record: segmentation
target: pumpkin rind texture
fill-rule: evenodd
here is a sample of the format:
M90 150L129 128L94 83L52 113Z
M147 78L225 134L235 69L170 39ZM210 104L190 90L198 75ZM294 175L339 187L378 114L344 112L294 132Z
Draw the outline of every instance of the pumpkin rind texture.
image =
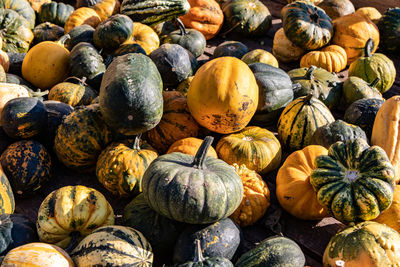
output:
M100 18L100 22L104 22L108 18L113 15L120 12L120 4L119 0L102 0L90 8L93 8L99 16Z
M391 205L388 209L383 212L375 219L373 221L383 224L388 225L386 226L390 227L398 232L400 231L400 224L399 226L398 222L400 219L400 185L396 184L393 196L393 200Z
M15 206L15 201L13 192L9 181L4 172L2 167L0 165L0 182L1 186L0 195L0 214L11 214L14 212Z
M74 28L68 34L70 35L70 39L66 40L65 45L66 48L71 51L78 43L83 42L89 43L93 43L93 34L95 30L92 26L85 24L81 25Z
M255 49L245 54L241 59L243 61L247 64L258 63L265 63L277 68L279 67L279 64L277 60L272 54L265 50L261 49Z
M195 156L197 151L200 147L202 143L203 140L196 138L192 137L188 137L188 138L181 139L175 142L171 145L166 153L166 154L170 154L174 152L179 152L190 155ZM210 146L209 150L208 151L206 155L214 158L218 158L217 153L214 148Z
M141 23L135 22L133 24L133 31L131 36L130 37L124 44L137 44L141 46L146 52L147 55L151 54L150 53L158 48L160 44L160 40L157 34L152 28L147 25Z
M53 100L65 103L73 107L83 105L89 105L92 101L98 94L89 86L84 81L79 79L71 78L61 83L57 84L51 88L48 97L49 100Z
M56 132L60 124L62 124L63 119L72 112L73 112L74 108L71 106L67 104L57 101L48 100L43 102L46 108L47 112L47 121L45 133L45 140L47 140L51 145L53 147L56 134Z
M343 96L345 100L346 103L350 105L351 104L360 99L369 98L379 99L383 99L382 95L376 87L375 87L377 83L377 80L371 83L367 83L362 79L358 77L354 76L349 76L347 80L343 83Z
M64 29L61 27L57 25L48 22L37 25L36 27L35 27L33 32L34 34L34 42L35 44L46 41L55 41L62 37L64 34Z
M39 21L43 23L48 22L53 23L62 27L64 27L65 23L70 15L74 10L75 9L71 5L65 4L61 2L50 2L42 5L39 12Z
M377 146L370 147L364 139L352 139L345 143L338 141L329 148L328 155L323 155L316 158L315 163L317 168L312 171L310 181L317 194L319 203L330 211L335 218L343 222L353 222L359 220L372 220L379 216L380 213L390 207L393 198L393 194L395 183L395 171L384 150Z
M30 24L30 28L33 29L35 25L35 12L31 6L28 1L14 0L1 0L0 3L0 8L9 9L15 11L20 15L24 17L29 23Z
M393 8L389 8L383 15L378 24L379 31L381 35L381 40L380 38L382 48L387 51L391 53L395 53L400 51L400 7Z
M11 231L13 226L13 222L11 221L10 216L9 214L1 214L0 217L1 226L0 229L0 253L3 253L8 247L11 244L12 240L12 236Z
M287 63L296 61L300 59L302 55L304 55L306 51L302 48L296 45L289 40L285 34L284 29L280 28L274 35L272 52L275 57L280 61Z
M10 9L0 9L0 28L2 31L1 38L2 36L2 48L5 52L26 53L34 37L33 33L31 30L29 22L25 18L14 11Z
M366 16L373 22L374 22L377 26L379 21L382 17L382 14L374 7L361 7L356 10L356 12L364 14ZM379 31L381 31L380 29Z
M339 72L346 68L347 64L347 56L346 52L342 47L335 45L331 45L325 47L318 51L312 51L304 55L301 59L300 63L300 67L309 67L313 65L324 69L330 72Z
M355 12L355 8L351 1L349 0L323 0L322 2L318 4L318 7L322 8L331 19L334 20L342 16L348 15L353 13Z
M100 17L95 10L87 7L82 7L78 9L77 9L70 14L68 18L65 22L64 27L65 33L69 33L73 28L86 24L87 24L95 28L96 28L99 23L100 25L101 19Z

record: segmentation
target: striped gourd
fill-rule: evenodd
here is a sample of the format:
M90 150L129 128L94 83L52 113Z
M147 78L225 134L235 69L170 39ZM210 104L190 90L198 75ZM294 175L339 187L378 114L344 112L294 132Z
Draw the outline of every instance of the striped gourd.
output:
M152 266L153 256L151 245L141 233L133 228L122 226L106 226L98 229L81 241L71 254L71 256L77 266L81 267L98 266L111 266L115 267L122 266L132 266L148 267Z
M311 144L311 139L317 128L326 125L335 121L334 117L326 106L319 100L315 98L310 95L298 98L290 103L284 110L281 115L278 122L278 136L284 146L290 150L296 150L301 149Z
M0 214L11 214L14 212L15 206L15 202L13 193L9 182L0 165L0 189L1 187L0 194Z

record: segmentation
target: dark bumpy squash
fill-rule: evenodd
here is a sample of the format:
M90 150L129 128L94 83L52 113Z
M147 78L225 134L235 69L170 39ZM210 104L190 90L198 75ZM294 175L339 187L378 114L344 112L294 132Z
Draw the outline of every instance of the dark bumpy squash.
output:
M293 241L285 237L272 237L266 239L253 249L242 255L236 263L235 266L238 267L250 267L265 266L284 267L288 266L297 267L303 267L305 264L305 257L299 246Z
M93 34L95 30L92 26L85 24L80 26L76 27L69 32L70 37L65 43L65 47L69 50L71 51L74 47L76 45L81 42L92 43L93 43Z
M51 88L48 97L49 100L53 100L62 102L67 104L73 107L81 105L90 105L92 101L97 95L97 94L90 86L85 83L86 79L85 76L82 80L75 77L69 77L64 82L57 84Z
M330 211L335 218L343 222L352 222L360 220L371 220L379 216L380 213L385 210L391 205L395 183L395 178L394 169L383 149L377 146L370 147L364 139L352 139L344 143L339 141L332 145L328 151L328 155L322 155L316 158L316 168L311 172L310 182L317 193L319 203Z
M62 37L64 34L64 28L61 27L57 25L48 22L37 25L36 27L35 27L33 32L34 34L34 43L36 44L45 41L55 41Z
M129 16L134 22L139 22L148 25L152 26L162 22L171 20L187 13L190 8L190 4L185 0L162 0L155 2L151 0L124 0L121 5L120 9L122 14Z
M278 136L284 146L291 150L296 150L301 149L311 144L311 139L317 128L325 125L334 122L335 120L328 108L319 100L310 95L308 96L298 98L291 102L283 111L278 122Z
M45 133L45 137L44 139L53 146L55 137L56 136L56 132L59 126L62 122L65 117L72 112L73 112L74 108L71 106L67 104L57 101L48 100L43 102L47 111L47 121Z
M331 19L334 20L339 17L354 13L356 11L355 10L354 6L350 0L323 0L322 2L318 4L318 7L322 8Z
M181 153L176 153L168 154L158 157L149 167L144 175L142 182L144 196L150 207L161 214L171 219L194 224L200 224L211 223L227 217L233 213L241 202L243 195L243 186L240 178L233 168L221 160L210 157L206 157L207 151L213 139L212 137L206 137L197 153L195 157Z
M13 213L15 208L15 204L14 195L10 184L8 179L5 174L2 167L0 165L0 182L1 186L0 195L0 214L11 214Z
M214 58L228 56L235 57L240 59L249 51L248 47L244 44L238 41L226 41L218 45L214 51L213 56Z
M331 145L338 141L346 142L346 141L351 139L360 138L368 141L367 137L364 131L359 127L355 125L349 124L341 120L337 120L334 122L318 128L315 132L311 140L311 144L319 145L323 146L328 149Z
M70 14L74 11L74 9L71 5L65 4L61 2L51 2L42 5L39 14L39 21L43 23L46 22L50 22L63 27Z
M128 43L120 46L118 49L114 51L113 56L115 57L120 56L131 53L140 53L144 55L146 55L146 52L139 44L135 43Z
M13 226L13 223L10 218L9 214L0 214L0 252L1 254L5 251L12 241L11 230Z
M356 101L360 99L367 98L382 98L382 96L378 89L376 87L379 81L379 78L376 78L372 83L368 83L366 82L362 79L354 76L350 76L343 84L343 95L346 102L349 105Z
M345 262L345 265L350 266L394 266L400 262L400 255L397 251L400 244L400 237L399 233L386 225L375 222L363 222L349 227L332 237L324 252L323 261L324 266L337 266L337 262Z
M25 18L14 11L9 9L0 9L0 29L2 41L3 45L2 48L5 52L26 53L34 37L33 33L31 30L29 22Z
M29 23L30 24L30 28L33 29L35 25L35 12L27 0L1 0L0 3L0 8L9 9L15 11L20 15L24 17Z
M27 196L31 195L41 188L43 184L49 180L51 176L51 158L45 147L36 141L29 141L23 140L10 145L3 153L0 158L0 161L4 172L9 179L14 192L21 196Z
M289 40L300 47L307 50L315 50L328 44L333 35L333 28L331 19L326 14L324 10L307 2L299 1L301 2L296 2L286 5L281 11L284 31Z
M55 139L55 151L60 161L68 167L81 172L93 171L98 156L101 152L112 140L111 130L107 126L104 121L98 104L92 104L92 105L76 109L64 119L62 124L58 128Z
M389 8L383 15L381 19L378 23L378 26L380 34L380 39L381 47L388 52L395 53L400 51L400 7L396 7L394 8Z
M85 267L96 266L113 266L117 267L128 266L152 267L153 255L151 245L141 233L133 228L121 226L104 226L96 230L81 241L71 254L71 256L77 266ZM110 242L111 239L115 242Z
M141 133L149 130L153 128L160 122L163 110L162 89L162 80L156 66L149 57L138 53L131 53L116 58L110 65L104 75L101 85L99 97L100 97L100 107L106 123L119 132L126 135L132 135Z
M197 245L195 240L200 240L200 245L203 256L208 257L223 257L231 260L240 243L240 239L241 231L238 225L236 225L231 219L227 218L206 226L198 225L187 226L180 235L174 249L173 260L176 263L183 263L193 259L196 255ZM226 244L230 244L227 247Z

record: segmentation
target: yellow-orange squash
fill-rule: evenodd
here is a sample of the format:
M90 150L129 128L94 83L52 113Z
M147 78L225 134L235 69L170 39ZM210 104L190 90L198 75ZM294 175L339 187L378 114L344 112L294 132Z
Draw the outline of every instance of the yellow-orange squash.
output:
M5 51L1 50L0 51L0 64L4 69L5 72L8 72L9 68L9 57L7 53Z
M195 156L197 151L198 151L203 141L204 140L197 138L193 137L189 137L187 138L181 139L173 143L170 147L166 153L167 154L174 153L172 152L177 152L184 153L190 155ZM215 150L211 145L206 155L214 158L218 158L217 154Z
M330 72L339 72L346 68L347 62L347 55L345 50L341 47L337 45L329 45L317 51L312 51L304 55L301 59L300 63L300 67L310 67L313 65L324 69Z
M275 57L280 61L284 62L285 63L292 62L296 61L300 59L302 55L304 55L306 51L300 47L291 42L286 36L283 28L280 28L274 35L272 52Z
M76 27L84 24L88 24L94 28L96 28L99 23L101 22L101 18L100 17L94 9L87 7L82 7L72 12L66 21L64 27L65 33L69 33L72 29Z
M276 58L272 54L265 50L261 49L255 49L245 54L241 59L243 61L247 64L255 63L259 62L263 63L268 64L277 68L279 67L279 64Z
M243 198L241 203L235 211L230 217L233 220L241 227L243 227L251 225L258 221L262 217L263 217L267 210L270 205L270 192L265 181L254 171L247 169L245 165L241 165L233 164L242 181L244 190L243 193Z
M279 170L276 179L276 195L281 206L289 213L298 218L305 220L317 220L328 216L328 211L320 205L317 199L317 195L310 182L310 177L312 170L316 168L315 161L316 158L321 155L327 155L328 151L325 147L316 145L310 145L289 155Z
M39 13L40 11L41 6L46 3L50 3L52 1L50 0L28 0L28 1L35 12Z
M249 122L257 109L259 93L258 86L254 75L245 62L233 57L219 57L208 62L198 69L190 85L187 96L187 104L192 115L199 124L208 129L215 132L226 134L238 131L244 128Z
M99 16L101 22L105 21L107 18L114 14L118 13L120 6L119 0L103 0L90 8L93 8Z
M391 206L386 210L379 215L374 221L384 224L390 227L399 232L400 232L400 185L396 185L393 195L393 200Z
M134 43L139 44L145 51L148 55L149 54L154 50L158 48L160 44L160 42L159 38L157 34L152 28L147 25L141 23L135 22L133 24L133 31L131 37L123 44L127 44Z
M363 7L358 9L357 8L356 12L359 13L366 15L370 20L376 24L377 24L380 19L381 19L382 15L376 8L372 7Z

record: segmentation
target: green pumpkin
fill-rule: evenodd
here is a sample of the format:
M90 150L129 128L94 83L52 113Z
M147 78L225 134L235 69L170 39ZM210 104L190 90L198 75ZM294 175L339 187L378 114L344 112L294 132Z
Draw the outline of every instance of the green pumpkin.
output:
M103 49L107 51L112 51L118 48L123 43L132 35L133 29L133 23L131 19L125 15L117 14L110 17L99 25L97 27L93 35L93 39L95 46L99 49Z
M248 47L244 44L238 41L225 41L216 47L213 54L213 58L215 58L227 56L235 57L240 59L249 51Z
M212 142L213 137L206 137L198 151L195 157L181 153L175 153L163 155L154 160L145 173L142 182L143 192L147 202L152 209L164 216L177 221L195 224L203 224L215 222L227 217L233 213L241 202L243 195L243 186L240 178L232 166L227 164L221 160L206 156L208 149Z
M380 34L380 46L386 51L393 53L400 52L400 7L388 8L378 23L378 26Z
M0 35L3 41L3 45L2 49L6 52L25 53L28 51L30 44L34 37L31 27L28 21L22 16L16 12L10 9L0 9ZM20 68L18 73L15 74L20 74ZM12 69L10 67L10 72Z
M78 43L83 42L89 43L93 43L93 35L95 30L92 26L85 24L73 28L69 33L70 37L70 38L66 40L64 45L67 49L71 51Z
M172 32L178 30L179 30L179 28L174 21L175 20L168 20L170 21L165 21L152 26L152 29L156 32L160 39L161 40L162 40L166 37Z
M383 99L381 94L377 88L375 87L378 83L380 78L376 78L372 83L368 83L362 79L354 76L350 76L343 84L343 95L346 102L349 105L356 101L360 99L367 98L374 98Z
M69 77L64 82L57 84L51 88L48 97L49 100L53 100L62 102L67 104L73 107L81 105L90 105L93 99L98 95L89 85L85 84L86 78L85 76L82 80L75 77Z
M342 95L342 86L343 84L335 73L328 72L327 70L313 66L309 68L302 68L294 69L288 72L288 74L291 78L293 83L298 83L301 87L295 89L294 96L295 99L301 96L305 96L311 93L320 100L330 109L338 106Z
M48 22L53 23L62 27L64 27L64 25L70 14L74 11L74 7L70 6L72 5L65 4L62 2L49 2L51 3L46 3L41 6L39 14L39 20L41 23Z
M34 34L34 43L36 44L45 41L56 41L61 37L64 35L64 28L61 27L57 25L48 22L37 25L36 27L35 27L33 32Z
M64 118L68 115L73 112L74 108L71 106L67 104L57 101L48 100L43 102L47 111L47 121L44 139L45 140L49 143L51 147L53 147L57 129L62 122Z
M113 56L114 57L120 56L131 53L140 53L144 55L147 55L145 50L138 44L134 43L127 43L129 44L124 44L120 46L117 50L114 51Z
M8 247L12 242L12 235L11 230L13 226L13 222L11 221L10 216L9 214L0 214L0 254L2 254Z
M286 267L288 266L293 267L303 267L305 264L305 257L299 246L295 242L288 238L279 236L277 237L271 237L264 240L258 245L254 248L241 256L234 266L239 267L254 267L263 266Z
M282 18L282 22L285 34L290 41L296 45L306 50L314 50L322 47L328 44L333 35L333 28L331 19L326 14L324 10L308 2L298 1L300 2L294 2L287 5L281 10Z
M328 151L328 155L323 155L316 158L315 163L317 168L312 171L310 178L310 182L317 194L318 202L329 210L337 220L344 222L352 222L362 220L372 220L379 216L380 213L388 208L392 202L395 183L394 173L394 169L383 149L377 146L370 147L365 140L360 138L349 140L345 143L341 142L337 142L330 147Z
M261 126L271 125L276 121L284 107L285 107L292 101L294 96L293 91L294 86L290 78L286 72L280 69L264 63L253 63L249 65L255 77L259 88L259 100L256 112L252 119L252 123Z
M30 29L33 29L35 25L35 12L28 1L24 0L0 0L0 8L12 10L16 12L20 15L24 17L29 23L30 27Z
M229 31L235 32L245 36L262 36L266 35L271 27L272 17L269 10L261 1L257 0L233 0L229 1L224 1L221 5L224 15L224 22Z
M348 76L355 76L360 78L364 80L369 83L373 82L377 78L379 78L379 82L376 84L376 88L382 93L388 91L392 86L396 78L396 69L394 65L393 61L383 54L379 53L371 53L374 46L374 42L371 37L367 42L364 51L364 56L359 58L350 64Z
M6 73L6 83L16 84L21 85L25 87L29 90L33 91L35 87L31 84L25 80L21 77L17 75L9 73Z
M196 241L199 241L202 255L206 257L222 257L228 259L232 259L240 243L241 239L240 237L241 233L240 227L230 219L226 218L209 225L190 225L185 228L180 235L177 241L174 249L173 258L174 263L183 263L194 259L197 254L197 248ZM225 245L229 243L229 247Z

